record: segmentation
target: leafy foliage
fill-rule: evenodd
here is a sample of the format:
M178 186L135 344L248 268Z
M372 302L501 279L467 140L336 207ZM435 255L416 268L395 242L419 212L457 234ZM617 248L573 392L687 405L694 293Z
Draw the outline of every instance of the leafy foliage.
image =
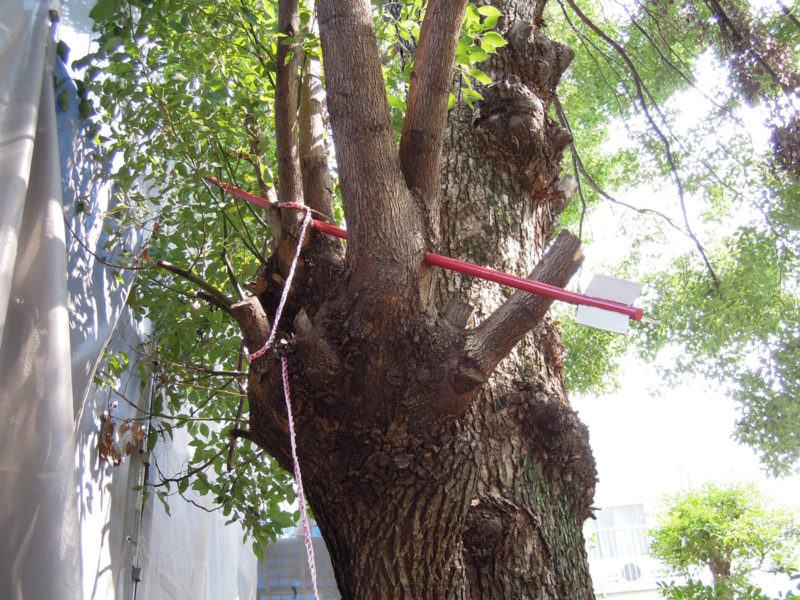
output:
M659 593L668 600L715 600L719 598L734 598L738 600L772 600L760 588L746 581L736 579L718 583L713 585L707 585L699 581L690 579L685 584L681 585L674 583L666 584L658 582ZM798 598L798 596L790 589L783 598L787 600Z
M613 14L600 3L551 2L545 16L550 35L576 49L576 59L560 89L556 115L575 136L570 168L580 182L579 197L563 219L565 225L582 229L587 209L609 202L618 208L620 235L632 240L629 260L608 270L646 283L645 312L663 325L638 327L632 339L642 357L654 361L662 350L681 349L678 361L663 366L666 382L688 373L701 374L723 385L742 408L735 438L759 451L766 469L777 475L790 473L800 458L797 397L798 247L798 194L790 159L752 136L766 125L781 133L791 130L798 96L798 57L800 29L791 25L793 7L753 10L736 3L696 3L620 4ZM565 364L572 389L585 392L612 386L615 369L605 364L624 348L585 330L573 330L564 316L568 352ZM751 126L754 114L765 120L765 125Z
M72 65L84 69L86 86L94 93L96 108L104 126L97 138L119 167L114 177L131 210L119 217L151 232L150 243L139 260L142 266L130 305L153 324L153 343L145 346L154 366L158 391L149 446L183 428L191 436L194 455L182 473L164 473L152 491L163 498L169 494L185 495L189 489L211 498L225 516L240 520L253 537L255 550L294 522L284 507L294 499L290 477L248 439L237 438L230 432L246 423L247 407L240 332L224 309L238 293L239 283L225 269L226 260L242 282L252 279L268 253L264 241L270 231L262 215L250 206L213 193L200 179L207 174L262 191L273 182L274 143L270 107L274 99L275 57L278 43L275 3L128 2L100 0L91 13L96 23L97 51ZM176 265L178 270L164 270L161 265Z
M760 597L758 592L748 581L749 574L757 570L778 573L796 573L800 564L800 530L794 514L786 511L770 508L753 485L733 485L726 488L707 483L702 488L679 494L669 499L656 527L649 532L652 539L650 553L673 569L696 576L706 569L711 569L714 585L709 588L698 581L690 581L684 585L672 584L662 591L667 598L714 598L714 587L736 592L736 597Z

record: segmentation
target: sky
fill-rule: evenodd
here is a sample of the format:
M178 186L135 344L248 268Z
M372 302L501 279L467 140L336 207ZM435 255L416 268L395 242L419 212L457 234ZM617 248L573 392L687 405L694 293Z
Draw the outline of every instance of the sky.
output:
M572 396L572 405L588 428L599 475L595 506L611 506L643 502L649 511L655 510L663 496L710 481L719 482L754 482L767 495L782 503L796 503L800 496L800 480L797 476L777 480L766 477L761 470L757 456L753 451L734 442L731 437L736 417L736 408L733 401L713 389L704 381L687 382L681 386L670 389L660 382L655 368L633 358L621 381L620 392L604 396Z
M96 0L62 0L62 5L61 26L70 28L76 31L87 32L91 30L92 23L88 16L89 12L96 2Z

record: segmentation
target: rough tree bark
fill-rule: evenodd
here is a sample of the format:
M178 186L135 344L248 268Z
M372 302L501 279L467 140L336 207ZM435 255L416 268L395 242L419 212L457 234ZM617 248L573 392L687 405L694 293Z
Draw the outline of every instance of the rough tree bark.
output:
M464 0L430 0L418 47L400 147L395 142L368 5L360 0L319 0L317 10L325 68L326 92L348 232L347 248L314 230L308 236L275 349L249 365L250 435L286 468L291 465L278 355L288 356L299 455L306 491L329 550L343 599L592 598L581 529L590 509L594 486L594 468L585 430L569 407L562 379L558 330L546 316L550 300L521 292L509 295L494 285L431 269L424 262L424 252L437 252L530 276L563 287L581 264L580 241L566 231L546 250L567 200L558 188L560 155L570 139L546 114L556 85L573 54L539 33L543 2L506 1L500 30L510 42L488 67L495 82L475 111L460 103L447 115L455 45L465 4ZM233 307L252 352L265 341L287 264L278 258L264 271L260 295ZM284 242L297 244L297 223L282 218ZM283 190L282 200L300 200L301 188L292 180L295 197Z

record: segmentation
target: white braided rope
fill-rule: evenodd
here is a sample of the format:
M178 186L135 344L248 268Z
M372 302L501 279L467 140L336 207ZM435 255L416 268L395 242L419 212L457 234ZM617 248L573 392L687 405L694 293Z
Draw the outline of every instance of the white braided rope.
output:
M296 437L292 413L287 358L281 355L281 367L288 422L291 449L302 524L304 532L306 552L315 600L319 600L315 563L311 531L304 494L300 467L296 449ZM269 336L263 347L254 353L248 355L248 360L252 361L266 353L271 347L274 342L282 313L291 285L307 228L311 220L311 208L305 207L305 214L295 254L289 270L275 316L273 326Z
M252 361L266 353L270 348L274 342L282 312L289 292L296 267L300 254L303 241L309 224L311 220L311 211L309 207L305 207L305 215L295 254L289 270L275 316L273 326L267 341L262 348L253 353L248 355L248 360Z
M304 532L306 552L314 595L317 600L319 600L317 585L317 578L316 574L314 553L312 541L311 529L308 517L308 513L305 501L300 468L296 448L296 439L291 404L287 361L286 357L281 356L282 376L287 412L291 451L294 465L294 474L297 486L297 490L301 515L301 520Z

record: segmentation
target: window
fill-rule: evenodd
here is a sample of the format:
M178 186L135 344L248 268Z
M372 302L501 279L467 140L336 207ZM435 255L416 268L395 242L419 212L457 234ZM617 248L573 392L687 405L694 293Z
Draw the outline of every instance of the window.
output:
M597 520L587 524L585 533L588 541L587 548L590 560L612 559L617 558L642 556L649 553L649 540L646 534L647 530L643 504L630 505L603 509L597 514Z

